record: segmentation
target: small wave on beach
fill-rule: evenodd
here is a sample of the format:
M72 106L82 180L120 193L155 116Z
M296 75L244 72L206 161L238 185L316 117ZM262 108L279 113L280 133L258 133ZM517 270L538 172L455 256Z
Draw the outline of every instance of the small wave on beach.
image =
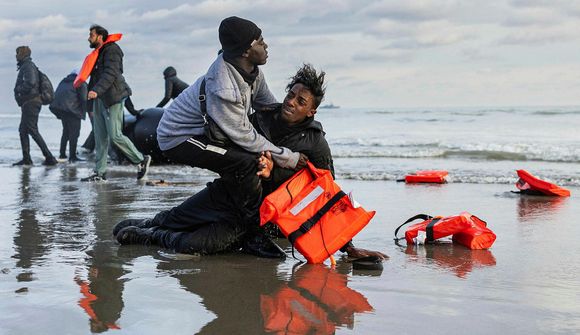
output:
M449 171L448 183L486 184L507 184L514 185L518 178L510 171L496 171L489 173L483 170L479 171L467 170L469 171ZM336 172L338 179L354 180L377 181L397 181L403 178L406 173L412 173L412 171L405 172L399 171L358 171L346 169L341 169ZM576 187L580 187L580 176L568 175L542 175L546 179L561 186Z
M335 157L382 157L405 158L420 158L433 157L456 159L485 160L534 161L580 163L580 146L543 143L464 143L445 143L441 141L396 141L386 138L342 138L329 141Z

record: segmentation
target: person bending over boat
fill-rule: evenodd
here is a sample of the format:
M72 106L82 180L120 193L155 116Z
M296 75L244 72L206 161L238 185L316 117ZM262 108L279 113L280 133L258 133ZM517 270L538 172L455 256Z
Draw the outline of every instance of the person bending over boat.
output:
M170 66L163 71L165 86L165 91L164 98L158 103L156 107L161 108L165 106L171 99L175 99L182 91L186 89L189 85L177 77L177 73L174 67Z
M258 221L250 222L244 219L244 214L232 207L230 196L225 187L223 178L218 178L202 190L172 209L158 213L154 218L141 220L130 219L122 221L114 227L113 233L120 244L152 244L184 253L212 254L241 249L246 252L264 256L283 256L272 252L261 253L260 246L255 249L256 239L260 240ZM255 113L251 116L251 121L257 131L273 143L307 155L312 163L318 168L327 169L333 172L332 156L320 122L314 120L314 115L324 95L324 72L318 74L312 66L304 65L291 80L287 87L288 92L282 104L276 104ZM271 153L266 153L259 159L262 163L258 175L264 177L262 185L265 194L270 193L296 172L292 169L276 166L272 171ZM382 253L356 248L350 243L340 249L353 257L376 256L382 259L388 257ZM265 164L266 160L270 160L270 164Z

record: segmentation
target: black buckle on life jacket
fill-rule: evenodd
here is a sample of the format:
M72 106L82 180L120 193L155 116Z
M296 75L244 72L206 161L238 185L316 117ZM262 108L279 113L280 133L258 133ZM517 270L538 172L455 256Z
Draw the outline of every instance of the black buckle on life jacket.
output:
M434 237L433 228L436 223L441 220L441 217L434 217L427 225L425 229L426 233L426 242L430 242L435 241Z

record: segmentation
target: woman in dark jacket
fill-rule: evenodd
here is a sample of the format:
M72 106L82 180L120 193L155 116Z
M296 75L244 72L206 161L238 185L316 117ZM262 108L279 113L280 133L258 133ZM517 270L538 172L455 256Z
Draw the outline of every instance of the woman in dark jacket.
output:
M49 108L53 114L62 121L63 129L60 145L60 154L59 158L63 159L67 158L66 153L67 142L69 142L69 162L73 163L80 160L77 156L76 151L77 143L80 132L81 120L86 119L87 107L87 87L86 83L82 83L78 89L73 88L73 83L77 75L78 70L74 70L60 82L55 92L55 97Z
M176 70L171 65L165 69L163 73L165 80L165 96L161 101L156 107L160 108L165 106L169 100L175 98L185 89L190 85L181 80L176 76Z

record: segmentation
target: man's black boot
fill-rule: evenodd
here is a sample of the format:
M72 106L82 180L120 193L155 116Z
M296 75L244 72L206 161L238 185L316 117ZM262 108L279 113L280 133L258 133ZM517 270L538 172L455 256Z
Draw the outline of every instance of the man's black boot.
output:
M33 162L31 160L27 160L23 159L17 162L12 164L12 166L29 166L33 165Z
M262 233L251 233L251 235L246 237L242 244L241 252L264 258L276 258L285 259L287 254L275 243L269 237Z
M116 240L122 245L136 244L147 245L147 246L151 244L152 234L155 228L141 228L134 226L129 226L120 230L116 236Z
M149 219L128 219L121 221L116 224L113 229L113 236L117 236L117 235L123 228L133 226L141 228L149 228L155 226L153 220Z
M52 156L49 157L48 156L42 164L46 166L54 166L58 164L58 161Z

